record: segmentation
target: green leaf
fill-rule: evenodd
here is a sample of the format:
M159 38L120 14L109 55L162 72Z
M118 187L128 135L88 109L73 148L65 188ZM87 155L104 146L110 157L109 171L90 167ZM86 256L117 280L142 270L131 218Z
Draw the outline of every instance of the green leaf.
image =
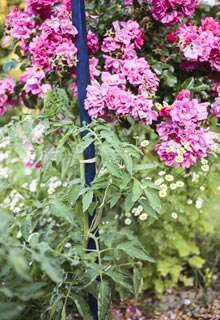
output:
M191 77L189 78L183 82L182 87L183 89L187 89L191 90L193 88L195 80L194 81L194 77Z
M145 194L146 196L149 201L150 204L153 209L158 213L160 213L161 209L161 205L159 197L157 193L151 189L147 188L145 190L144 188Z
M165 84L169 87L174 87L177 83L177 77L169 70L164 70L163 73L162 73Z
M119 167L120 159L118 155L111 146L106 143L105 143L101 145L100 150L101 158L102 156L103 165L111 174L120 178L121 176L121 170Z
M190 258L189 259L188 261L190 266L193 267L197 268L201 268L205 262L205 260L198 256L194 256Z
M23 218L21 222L21 231L23 236L26 241L27 241L28 238L30 233L31 233L32 227L31 217L29 216L27 216Z
M69 222L73 223L74 221L73 209L62 203L60 200L53 198L54 199L50 199L50 208L52 215L56 216L57 217L61 217L68 221Z
M57 307L60 302L61 302L62 298L64 298L64 294L60 294L53 303L53 304L50 310L50 315L49 320L52 320L54 315L57 310Z
M43 256L41 259L41 266L42 270L46 273L51 280L56 283L61 283L63 280L63 271L60 266L58 261L51 257L51 258Z
M89 189L83 196L82 202L83 204L83 212L85 212L89 207L93 200L94 193L93 193L92 189Z
M134 181L132 189L132 202L134 203L139 199L142 194L143 190L141 188L141 184L138 180L134 178Z
M98 301L98 314L99 320L105 320L106 318L106 316L109 310L109 308L111 301L111 289L107 281L101 281L99 286Z
M133 204L132 197L132 193L130 193L126 196L124 204L125 212L129 212L131 208L132 208L134 203Z
M140 268L136 267L134 267L133 270L133 284L135 296L137 298L140 293L142 292L143 284L143 279L142 274Z
M113 208L117 203L121 196L121 193L119 192L115 192L114 194L113 192L110 203L110 208Z
M1 300L0 305L0 310L1 320L16 320L21 313L24 308L21 304L10 302L2 302Z
M152 169L158 167L158 164L152 163L148 163L150 164L136 164L134 167L134 171L137 172L144 170L147 170Z
M18 249L15 249L11 248L9 252L8 259L9 264L12 266L16 273L26 280L30 280L30 277L28 273L29 267L28 269L28 264L26 259L23 255L22 251Z
M140 204L143 208L146 213L150 216L151 216L156 219L158 219L158 216L154 209L152 207L147 199L141 199Z
M140 248L137 248L134 243L135 242L129 241L131 242L124 242L119 244L116 248L122 250L131 257L134 258L141 260L152 262L155 262L150 256L146 254L144 249Z
M51 117L55 115L59 112L68 108L69 103L69 99L67 95L66 90L61 88L56 87L52 89L47 91L44 96L44 103L43 110L46 116Z
M78 296L73 298L75 304L79 313L82 317L84 319L89 320L93 320L93 318L91 314L91 312L87 303L86 304L86 299L85 299L79 295Z
M132 293L133 293L133 288L131 284L127 281L124 275L120 272L112 271L110 270L107 272L104 273L111 278L115 283L127 289Z

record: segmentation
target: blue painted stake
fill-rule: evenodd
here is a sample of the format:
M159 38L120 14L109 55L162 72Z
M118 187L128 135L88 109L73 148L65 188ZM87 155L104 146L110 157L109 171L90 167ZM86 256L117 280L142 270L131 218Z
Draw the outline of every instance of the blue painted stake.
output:
M89 65L88 52L87 37L86 28L85 7L84 0L71 0L72 16L74 26L78 29L78 34L75 40L75 44L78 50L78 56L77 54L78 61L76 70L77 80L78 96L78 100L80 116L80 123L81 127L84 123L90 123L90 118L87 111L84 107L84 101L86 97L86 88L90 81ZM92 182L95 176L96 172L96 167L95 162L91 163L85 163L85 182L88 186ZM98 304L96 299L91 295L89 295L89 304L92 315L94 320L98 320ZM93 142L84 152L84 160L93 159L95 156L95 150ZM88 249L96 249L94 241L90 239L88 245ZM91 225L93 218L90 214L89 217L89 225ZM86 131L82 133L81 137L85 136L87 133Z

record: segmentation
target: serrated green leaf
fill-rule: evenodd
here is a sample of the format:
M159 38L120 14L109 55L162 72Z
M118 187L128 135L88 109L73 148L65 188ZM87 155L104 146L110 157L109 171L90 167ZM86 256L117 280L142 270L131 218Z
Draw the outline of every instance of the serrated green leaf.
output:
M28 269L28 264L26 259L23 255L21 251L21 250L13 248L12 247L9 251L8 258L8 262L12 267L18 275L27 280L30 280L30 277L28 273L29 267Z
M116 192L112 195L110 203L110 208L113 208L117 203L121 196L120 192L117 192L116 194Z
M61 217L68 221L69 222L73 223L74 221L73 209L62 203L60 200L53 198L54 199L50 199L50 206L51 214L57 217Z
M129 212L131 208L132 208L134 204L132 200L132 193L130 193L126 196L124 204L125 212Z
M128 282L125 276L125 275L120 272L112 271L110 270L107 272L104 273L111 278L115 283L127 289L132 293L133 293L133 289L132 285Z
M102 158L103 164L103 166L107 168L108 172L115 176L119 177L120 179L121 175L121 170L119 167L120 159L118 155L108 144L105 143L101 145L100 149L100 153Z
M60 294L53 303L53 305L51 307L50 311L50 315L49 320L52 320L54 315L57 310L57 307L60 302L64 296L63 294Z
M134 181L132 189L132 202L134 203L139 199L142 194L143 190L141 188L141 183L136 179L134 179Z
M83 212L85 212L89 207L93 200L94 192L93 193L92 189L89 189L83 196L82 200L83 208Z
M191 77L187 79L183 82L182 87L183 89L187 89L191 90L193 88L194 82L195 82L194 77Z
M27 216L23 218L21 222L21 231L23 236L26 241L27 241L28 238L30 233L31 233L32 225L31 221L31 217L29 216Z
M137 259L151 262L155 262L154 261L150 256L145 253L144 249L140 248L138 248L133 244L135 243L131 241L129 242L124 242L119 244L116 248L122 250L131 257Z
M145 194L146 196L149 201L150 204L153 209L158 213L160 213L161 209L161 205L159 197L157 193L151 189L147 188L145 190L144 188Z
M61 283L63 280L63 270L60 266L57 260L51 257L51 258L43 256L41 258L41 266L42 270L46 273L51 280L56 283Z
M21 313L24 308L19 302L19 304L11 302L0 302L0 310L1 320L15 320Z
M138 267L134 267L133 270L133 284L135 296L137 298L140 293L142 292L143 284L143 278L141 272L141 271Z
M105 320L106 318L106 316L109 310L109 308L111 301L111 289L107 281L101 281L99 286L98 301L98 314L99 320Z
M158 216L156 212L152 207L147 199L142 199L140 202L140 204L143 208L146 213L150 216L151 216L156 219L158 219Z
M174 87L177 83L177 77L169 70L164 70L163 73L162 73L165 84L169 87Z
M139 172L140 171L152 169L158 167L158 164L152 163L148 163L150 164L135 164L134 169L135 172Z
M73 298L75 304L79 313L82 317L84 319L89 320L93 320L93 318L90 311L89 307L85 299L79 295L78 296Z

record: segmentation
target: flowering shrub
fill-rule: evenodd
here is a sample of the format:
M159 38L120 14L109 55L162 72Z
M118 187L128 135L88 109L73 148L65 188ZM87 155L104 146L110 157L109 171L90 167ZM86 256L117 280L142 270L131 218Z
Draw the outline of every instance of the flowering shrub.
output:
M3 45L9 52L13 51L12 59L3 64L3 73L0 82L0 114L3 120L12 106L18 109L16 116L0 130L0 205L2 212L0 261L2 281L0 292L0 314L4 314L3 320L27 318L36 319L69 319L77 310L84 319L92 319L88 304L88 291L99 301L99 320L105 319L114 293L123 300L131 294L138 295L143 289L154 288L157 295L180 281L188 285L192 285L192 279L186 276L185 267L201 268L205 262L200 256L199 247L193 242L195 234L210 230L204 209L210 190L214 193L214 185L210 185L208 177L219 171L218 155L220 151L217 121L220 116L218 67L219 51L219 24L217 20L218 8L214 12L207 6L196 1L124 1L123 6L120 1L95 0L86 2L88 29L88 40L91 83L87 88L85 107L93 121L82 129L78 125L76 71L78 50L74 43L79 31L71 24L70 1L27 0L25 10L13 9L5 19L6 30ZM91 143L95 143L97 175L91 185L86 185L83 176L84 167L83 152ZM126 311L129 317L143 317L139 311L131 307ZM95 249L88 251L86 246L91 239L95 244ZM88 216L92 216L92 223L88 226ZM12 68L19 68L19 73L15 74ZM87 134L81 138L85 129ZM99 235L95 232L99 226Z

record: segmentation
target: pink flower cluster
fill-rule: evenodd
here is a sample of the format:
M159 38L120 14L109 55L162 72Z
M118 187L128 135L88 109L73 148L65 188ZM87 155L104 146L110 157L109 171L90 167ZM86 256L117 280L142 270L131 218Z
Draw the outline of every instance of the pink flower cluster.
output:
M201 25L198 27L189 24L185 24L181 26L177 29L176 34L179 40L178 45L183 56L183 60L181 64L182 68L183 68L189 71L196 69L205 63L209 63L212 70L216 71L220 71L220 24L211 17L207 17L201 21Z
M220 95L219 97L215 99L215 101L212 106L210 110L210 111L214 117L219 118L220 118Z
M61 68L65 66L71 67L76 64L76 57L77 49L73 43L73 39L77 34L77 30L72 24L70 19L68 15L62 12L61 13L57 10L56 14L52 16L44 21L41 27L42 28L41 35L34 37L29 46L30 53L33 66L39 67L46 71L53 69Z
M30 67L26 69L26 72L21 75L20 82L24 84L23 91L26 94L30 94L37 95L41 98L43 98L45 92L51 89L51 85L46 83L40 83L44 80L45 76L45 72L42 70L38 69L34 67Z
M208 114L207 111L208 103L199 103L197 99L190 99L190 94L189 90L182 90L178 95L174 103L170 106L166 104L166 106L161 108L160 113L161 116L166 116L165 121L163 121L157 125L157 131L161 140L155 147L161 160L168 166L179 166L187 168L189 167L197 161L197 159L206 157L207 154L211 152L211 148L214 143L214 134L207 129L201 128L201 122L207 119ZM168 112L164 112L167 107Z
M157 89L159 81L156 75L152 72L148 63L144 58L139 58L136 51L143 45L143 32L140 28L139 24L135 21L130 20L126 22L115 21L113 24L114 32L103 40L102 47L104 62L104 67L105 71L100 72L96 67L98 62L93 60L90 69L92 72L92 83L87 89L87 98L85 102L85 107L88 111L90 116L94 118L103 117L112 115L121 116L129 116L135 118L141 119L147 124L151 124L153 120L156 120L158 115L156 111L152 110L153 105L151 97Z
M92 54L96 53L99 49L99 44L98 39L94 33L90 31L89 30L87 36L87 40L89 51Z
M11 97L14 92L15 85L15 81L12 77L8 77L8 78L0 80L0 115L4 115L7 110L6 106L8 105L15 106Z
M171 26L177 23L181 22L182 17L189 17L193 14L195 9L198 4L198 0L154 0L149 2L151 2L151 11L153 16L156 20L161 22L167 26Z
M76 65L77 61L77 50L73 42L75 37L78 33L76 29L72 24L71 18L68 11L71 9L70 0L62 0L54 6L54 0L44 0L40 1L32 0L26 0L26 7L24 11L17 9L13 9L6 18L7 33L5 34L15 38L20 41L19 45L24 54L30 58L31 62L31 67L27 68L24 74L21 76L20 83L24 84L23 93L37 95L42 99L44 94L51 86L46 83L45 79L48 73L52 71L59 75L65 72ZM94 34L90 33L88 37L93 51L97 50L97 39Z

